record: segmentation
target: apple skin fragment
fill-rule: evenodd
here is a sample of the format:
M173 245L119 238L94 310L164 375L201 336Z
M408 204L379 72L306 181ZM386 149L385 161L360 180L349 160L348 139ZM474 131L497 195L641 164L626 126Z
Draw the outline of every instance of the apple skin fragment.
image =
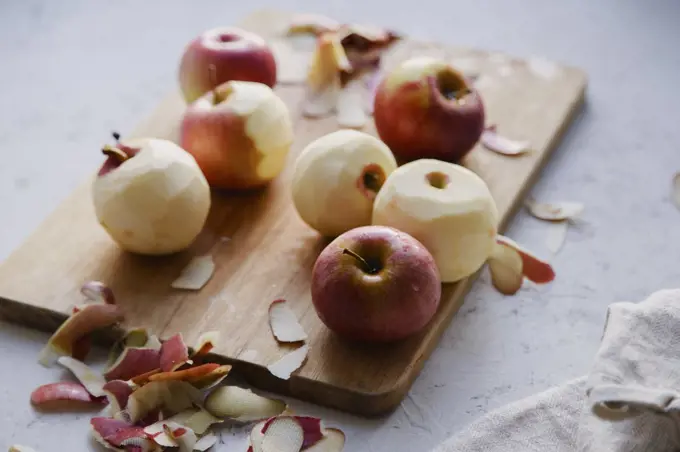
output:
M212 256L208 255L194 257L181 272L177 279L176 279L171 283L171 287L176 289L191 290L199 290L203 288L211 278L213 276L215 269L215 264Z
M167 340L162 343L160 351L160 369L164 372L174 371L189 360L188 349L183 340L181 333L179 333L172 336Z
M106 383L105 378L100 374L82 362L71 357L66 356L58 357L58 363L73 373L73 374L92 396L97 397L103 397L107 395L103 389Z
M308 338L307 334L299 323L293 311L289 307L285 299L277 299L270 304L269 311L269 322L272 333L278 341L284 343L304 341Z
M673 176L672 186L671 199L676 208L680 211L680 171Z
M39 362L45 366L48 367L54 364L59 356L73 356L74 346L77 342L94 331L103 328L111 326L123 320L124 317L121 308L115 305L107 304L90 304L84 306L65 320L50 338L45 348L41 351Z
M250 390L234 386L223 386L211 392L207 397L205 403L205 408L214 415L221 418L226 418L238 422L248 422L257 421L279 415L286 410L286 405L283 401L266 398L254 393Z
M262 427L262 433L266 433L273 421L278 418L287 417L294 418L298 424L302 427L304 434L302 449L305 449L317 443L323 436L323 427L321 419L319 418L308 416L279 416L268 419Z
M540 203L539 203L532 199L528 199L525 203L526 206L531 215L538 219L558 222L573 219L579 216L583 211L585 207L582 203L574 202Z
M108 304L116 304L115 296L111 288L99 281L88 281L80 289L82 295L84 295L89 301Z
M561 249L565 242L569 226L569 223L565 222L560 222L558 223L550 224L546 238L546 246L549 251L553 254L557 254Z
M119 357L107 370L104 374L105 380L129 380L137 376L156 369L160 367L160 351L150 348L141 348L129 347L124 349L123 353Z
M203 390L207 390L211 389L221 383L228 375L232 367L229 365L220 365L209 372L201 376L196 377L189 380L192 385L197 388Z
M192 430L198 435L204 434L213 424L222 423L222 420L214 416L208 411L202 408L194 408L182 411L166 419L175 422Z
M217 443L218 438L213 432L208 432L199 439L195 444L193 449L198 451L203 452L207 450Z
M531 281L537 284L545 284L553 281L555 277L555 273L551 265L535 256L530 252L509 238L501 235L499 235L496 240L498 244L507 246L517 251L521 257L523 266L522 271L524 276Z
M215 331L209 331L211 332L204 333L200 336L194 349L195 350L192 357L201 356L208 354L215 346L219 341L219 332Z
M71 401L75 402L92 403L99 403L101 402L93 397L82 384L68 381L52 383L39 386L31 393L30 400L33 405L43 407L60 406L59 402Z
M128 400L133 391L133 387L128 382L120 380L114 380L105 383L103 386L102 391L108 400L111 414L115 414L123 410L127 407Z
M298 421L292 417L277 417L268 422L263 429L264 436L262 437L261 452L298 452L302 449L304 442L304 430Z
M125 419L132 423L136 423L157 409L163 409L172 413L178 413L193 407L202 403L202 395L200 391L188 383L182 381L171 380L167 381L152 381L137 389L131 394L128 400L128 404L124 415Z
M480 138L481 144L486 148L499 154L510 156L516 156L521 155L530 151L530 143L526 141L521 141L513 140L498 134L495 126L485 128Z
M496 244L488 261L488 265L493 286L501 293L505 295L512 295L518 292L522 286L524 278L522 258L516 250L509 246L502 244Z
M130 450L129 446L138 446L137 450L146 451L158 450L156 445L144 431L142 427L117 419L101 417L93 417L90 422L92 434L97 442L108 449L115 450Z
M328 428L323 430L323 437L315 444L308 448L304 449L305 452L340 452L343 450L346 439L344 432L338 429L332 428Z
M124 336L115 342L109 351L108 362L107 366L110 367L118 359L125 349L126 347L143 348L153 348L159 350L161 345L157 338L152 342L151 337L146 329L142 328L136 328L126 332Z
M267 367L270 373L278 378L285 380L289 379L292 373L299 369L303 365L306 360L309 349L309 346L305 344L293 351L285 355L275 362Z
M204 364L175 371L157 373L149 377L149 381L186 381L188 382L199 381L205 376L210 374L221 367L226 367L228 372L231 368L231 366L221 366L216 363L207 363Z

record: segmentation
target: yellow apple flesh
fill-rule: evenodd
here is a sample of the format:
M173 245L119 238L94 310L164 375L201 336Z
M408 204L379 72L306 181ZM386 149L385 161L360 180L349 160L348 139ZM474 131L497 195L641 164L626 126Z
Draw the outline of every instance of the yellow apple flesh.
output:
M482 266L492 253L496 241L498 218L497 207L485 182L473 172L459 165L431 159L422 159L403 165L390 175L381 189L375 201L372 220L373 224L390 226L408 233L424 244L434 257L443 282L455 282L472 274Z

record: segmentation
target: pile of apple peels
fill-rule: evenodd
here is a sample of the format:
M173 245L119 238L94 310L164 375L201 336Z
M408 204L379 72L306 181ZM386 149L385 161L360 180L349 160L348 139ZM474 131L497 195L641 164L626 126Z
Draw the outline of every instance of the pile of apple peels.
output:
M272 43L272 48L277 56L278 84L306 84L307 92L303 106L303 114L307 117L316 118L325 117L335 112L339 127L356 128L363 128L372 112L374 95L380 76L381 57L390 46L402 37L396 33L386 29L355 24L342 24L324 16L309 14L295 15L289 24L284 37ZM295 39L305 35L315 37L315 47L311 56L306 53L295 49Z
M53 411L76 407L103 407L103 412L89 420L92 434L96 441L109 450L132 452L160 451L175 447L181 452L209 450L219 439L211 429L215 424L260 422L251 431L249 452L292 451L341 452L346 438L340 430L325 428L320 418L295 415L285 402L264 397L237 386L220 385L230 372L231 366L206 361L218 338L215 332L204 333L193 348L188 347L179 333L163 341L143 329L131 329L111 348L106 369L101 373L84 363L90 350L91 335L95 330L113 326L125 319L122 310L117 304L113 292L102 283L93 281L85 284L81 290L87 302L73 308L72 313L51 337L40 357L40 362L47 367L57 363L69 370L78 381L61 381L42 385L31 392L31 403L38 408ZM285 328L290 323L288 312L280 311L273 323L276 332L299 340L301 333ZM276 305L283 309L284 303L277 301Z

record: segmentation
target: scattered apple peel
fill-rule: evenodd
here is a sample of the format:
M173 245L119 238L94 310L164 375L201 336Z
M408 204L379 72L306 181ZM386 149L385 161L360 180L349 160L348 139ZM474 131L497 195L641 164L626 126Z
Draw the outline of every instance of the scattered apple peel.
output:
M218 438L213 432L208 432L199 439L194 446L193 449L198 451L203 452L207 450L217 443Z
M152 381L137 389L130 395L124 417L131 422L135 423L142 419L152 411L160 408L173 413L178 413L201 403L202 396L200 391L187 382L174 380L166 380L164 381Z
M155 444L144 431L143 428L121 420L102 417L93 417L90 422L92 433L96 441L108 449L115 450L129 450L124 446L137 446L137 451L150 451L155 449Z
M95 399L82 384L68 381L62 381L39 386L33 391L30 398L32 404L36 406L47 407L60 402L68 401L90 403L100 403L99 400Z
M550 264L541 260L509 238L499 235L496 240L496 244L490 257L488 263L493 285L502 293L506 295L512 295L521 289L524 277L537 284L544 284L554 280L555 274Z
M264 435L262 439L261 452L298 452L302 449L304 442L304 429L294 417L277 417L268 422L263 428Z
M99 329L111 326L123 320L123 313L120 307L110 304L89 304L80 308L64 321L56 331L50 338L46 346L41 353L39 361L42 365L49 366L54 364L59 356L73 356L74 346L80 339Z
M176 289L191 290L199 290L203 288L211 278L213 276L215 269L215 264L211 255L195 256L181 272L177 279L176 279L171 283L171 287Z
M546 238L546 246L549 251L554 254L557 254L565 243L568 230L570 224L566 222L557 222L550 225L548 231Z
M297 319L294 312L289 307L285 299L277 299L270 304L269 311L269 323L273 334L279 342L297 342L306 340L308 336Z
M95 302L109 304L116 304L114 293L110 288L100 281L87 281L81 288L81 293L89 300Z
M511 239L500 234L497 238L497 244L507 246L515 250L521 257L523 265L522 271L525 277L536 284L544 284L553 281L555 277L554 271L550 264L542 260L534 255L529 251L525 249Z
M498 134L497 131L496 126L492 126L485 128L480 138L481 144L486 148L497 153L508 156L517 156L528 152L531 150L529 141L521 141L513 140Z
M102 391L107 398L109 403L109 409L111 414L114 415L123 410L127 407L128 400L134 389L128 382L121 380L114 380L104 383Z
M205 401L205 406L208 411L214 415L221 418L226 418L238 422L250 422L265 419L282 414L287 408L285 402L278 400L266 398L254 393L250 390L234 386L223 386L209 393Z
M288 380L293 372L299 369L306 361L309 349L309 346L305 344L280 358L280 359L267 367L267 368L272 375L284 380Z
M672 185L671 200L678 210L680 210L680 171L673 176Z
M108 380L128 380L156 369L160 367L160 351L152 348L148 348L126 347L116 361L104 372L104 377Z
M208 354L215 346L215 345L219 340L220 334L216 331L211 331L206 333L201 334L198 339L197 344L194 348L194 352L192 355L192 357L202 356Z
M188 349L183 340L181 333L177 333L162 343L160 350L160 371L167 372L173 371L185 364L189 360Z
M92 396L97 397L103 397L107 395L104 389L106 382L105 377L80 361L68 356L62 356L58 358L58 363L73 373L73 374Z
M222 423L223 421L205 409L199 407L186 410L168 418L168 421L173 421L186 427L189 428L197 434L202 435L214 424Z
M340 452L343 450L346 439L344 432L335 428L326 428L323 432L323 437L316 443L303 450L306 452Z
M542 203L537 202L533 199L528 199L525 203L528 210L535 218L547 221L554 221L558 222L573 219L579 216L583 211L585 207L582 203L574 202L564 202Z

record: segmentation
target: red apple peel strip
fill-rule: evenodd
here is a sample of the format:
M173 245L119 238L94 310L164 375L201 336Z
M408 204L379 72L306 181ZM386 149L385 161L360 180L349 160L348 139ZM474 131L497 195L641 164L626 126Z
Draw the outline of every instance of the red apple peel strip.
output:
M203 356L209 353L215 346L215 344L219 342L219 332L215 331L209 331L211 332L204 333L200 336L194 349L195 350L191 357Z
M108 380L128 380L156 369L160 367L160 351L150 348L143 348L129 347L124 349L123 353L119 357L107 370L103 376Z
M212 414L221 418L226 418L238 422L252 422L270 418L282 414L287 408L285 402L278 400L266 398L254 393L250 390L234 386L223 386L211 392L206 398L205 405L206 409Z
M83 337L98 329L108 327L117 323L124 318L122 311L119 306L108 304L92 304L84 306L70 316L57 330L50 338L46 346L41 353L39 361L42 365L49 366L54 363L59 356L72 356L74 351L74 344Z
M305 344L293 351L285 355L275 362L267 367L267 368L272 375L284 380L288 380L293 372L297 370L303 365L306 360L309 349L309 346Z
M525 277L536 284L544 284L553 281L555 277L555 273L551 265L535 256L531 253L509 238L501 235L497 236L497 243L501 245L509 246L518 252L522 260L523 266L522 271Z
M150 376L148 381L166 381L170 380L185 381L197 380L206 375L221 367L219 364L213 363L207 363L205 364L181 370L165 372L160 372Z
M512 140L498 134L495 126L490 126L484 130L481 136L480 141L485 148L500 154L508 156L517 156L525 153L531 150L529 142Z
M584 210L584 206L582 203L574 202L539 203L532 199L528 199L525 203L528 210L535 218L547 221L561 221L573 219L581 214Z
M188 381L195 387L202 390L206 390L211 389L216 386L220 383L226 378L229 373L231 369L231 365L220 365L219 367L215 368L207 374L192 378Z
M288 306L286 300L282 299L277 299L270 304L269 311L269 323L273 334L278 341L283 343L304 341L308 338L307 334L299 323L293 311Z
M493 252L488 261L488 265L493 286L501 293L505 295L512 295L519 291L522 286L524 280L522 259L518 252L513 248L504 244L497 244L494 247Z
M89 281L82 286L80 290L83 295L90 301L108 304L116 304L114 293L110 288L100 281Z
M85 364L71 357L66 356L58 357L58 363L73 373L73 374L92 396L97 397L103 397L107 395L103 389L106 383L105 378L100 374Z
M93 436L101 445L109 449L118 450L130 450L125 446L138 446L137 450L146 451L154 450L154 443L144 431L142 427L135 426L127 422L111 418L97 417L93 417L90 422Z
M84 386L79 383L66 381L51 383L40 386L33 391L30 398L32 404L36 406L48 406L54 402L68 401L92 403L99 403L99 401L93 398Z
M114 415L123 410L127 407L128 400L133 391L133 387L128 382L120 380L114 380L104 383L102 391L108 400L111 414Z
M181 333L179 333L172 336L167 340L162 343L160 351L160 367L163 372L169 372L175 370L184 364L189 360L188 349L183 340Z

